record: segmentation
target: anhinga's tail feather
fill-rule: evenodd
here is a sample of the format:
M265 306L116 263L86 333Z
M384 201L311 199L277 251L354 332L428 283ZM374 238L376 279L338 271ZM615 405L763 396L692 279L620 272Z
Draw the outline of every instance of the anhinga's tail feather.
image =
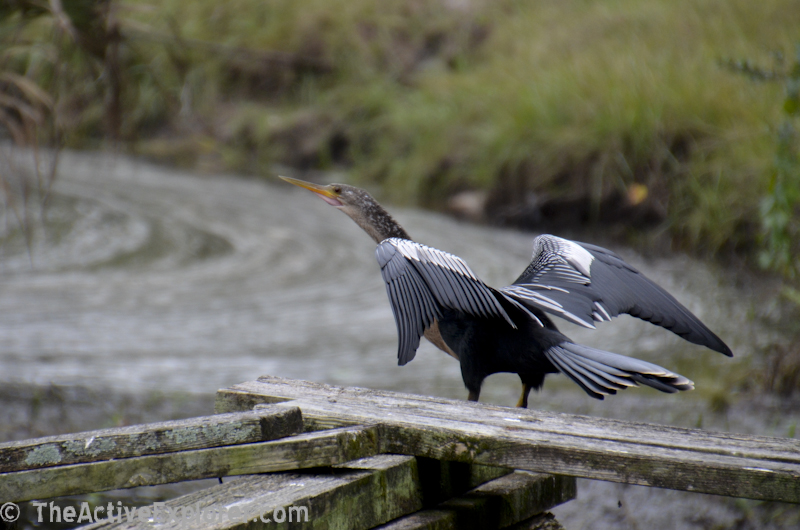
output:
M568 342L564 342L545 350L545 355L558 370L569 377L586 391L589 395L598 399L603 399L605 395L614 394L619 390L632 386L645 385L667 393L694 389L693 382L682 376L671 372L660 366L637 359Z

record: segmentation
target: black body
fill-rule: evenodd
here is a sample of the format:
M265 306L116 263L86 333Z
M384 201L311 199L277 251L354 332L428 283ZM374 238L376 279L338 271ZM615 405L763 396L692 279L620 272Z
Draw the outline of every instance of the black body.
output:
M513 320L519 323L517 328L512 328L503 318L476 318L461 312L450 310L446 311L439 320L439 329L444 340L459 356L463 381L470 394L478 396L485 377L497 373L517 373L524 385L536 390L540 389L547 374L560 372L542 352L569 339L558 331L549 318L540 311L537 316L547 327L542 327L517 308L508 303L507 311Z

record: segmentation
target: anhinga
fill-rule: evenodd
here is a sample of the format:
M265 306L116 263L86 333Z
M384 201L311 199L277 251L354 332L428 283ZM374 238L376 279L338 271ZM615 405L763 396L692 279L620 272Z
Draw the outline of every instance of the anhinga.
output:
M545 311L589 329L624 312L665 328L686 340L732 357L731 350L693 314L670 295L614 253L600 247L543 234L534 239L532 262L513 284L497 290L481 282L461 258L411 240L407 232L364 190L344 184L319 185L281 176L286 181L309 190L349 216L378 243L376 253L399 334L398 364L403 365L414 359L421 336L460 361L462 376L471 401L478 401L483 380L494 372L518 373L524 387L517 406L526 407L530 389L540 389L547 374L561 372L569 377L591 396L599 399L627 387L643 384L667 393L694 388L690 380L651 363L577 344L559 332Z

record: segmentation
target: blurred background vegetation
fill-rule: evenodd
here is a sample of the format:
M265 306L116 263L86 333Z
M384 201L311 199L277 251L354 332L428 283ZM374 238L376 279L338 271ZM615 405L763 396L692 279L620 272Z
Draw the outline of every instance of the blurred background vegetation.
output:
M78 148L112 147L192 168L270 175L277 163L301 169L338 170L390 201L453 210L481 220L542 229L601 226L641 247L683 249L702 256L739 257L795 282L800 272L800 165L798 158L800 99L800 0L547 0L536 2L513 0L269 0L5 0L0 6L0 135L17 144ZM786 295L800 303L800 292L789 287Z

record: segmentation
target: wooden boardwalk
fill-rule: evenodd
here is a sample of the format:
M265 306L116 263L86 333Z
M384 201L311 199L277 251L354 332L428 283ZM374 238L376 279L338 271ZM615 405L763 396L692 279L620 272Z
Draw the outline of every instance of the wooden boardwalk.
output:
M165 510L234 509L238 516L194 527L213 528L436 528L559 528L546 510L575 497L575 477L748 498L800 503L800 440L737 435L512 408L365 389L339 387L268 377L218 391L215 416L0 444L0 501L23 501L215 477L230 477L223 483L165 503ZM301 506L308 522L266 522L257 515ZM153 520L120 520L99 522L92 527L153 528Z
M506 407L355 388L346 388L266 377L217 392L217 412L249 409L260 403L283 402L285 406L300 406L306 422L316 428L340 427L344 425L376 425L379 429L379 452L384 453L413 454L441 460L465 462L632 484L745 498L800 503L800 440L722 433Z

